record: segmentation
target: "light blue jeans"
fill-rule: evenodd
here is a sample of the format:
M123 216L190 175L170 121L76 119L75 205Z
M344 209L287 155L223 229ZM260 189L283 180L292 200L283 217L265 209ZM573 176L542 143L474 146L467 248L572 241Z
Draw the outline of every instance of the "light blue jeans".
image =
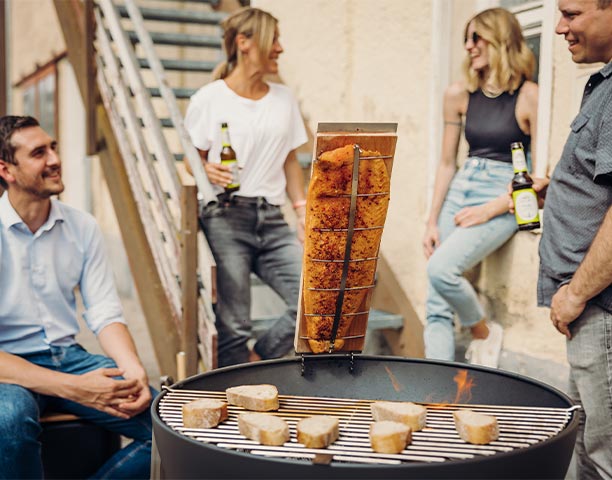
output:
M43 470L41 458L41 445L37 438L42 430L39 421L40 414L46 407L58 412L70 413L134 440L112 456L92 478L125 479L148 479L150 474L151 443L152 429L149 409L130 419L125 420L65 399L35 393L18 385L0 383L0 478L7 479L43 478ZM69 347L51 347L51 351L20 356L35 364L56 371L78 375L100 368L115 368L117 364L111 359L101 355L90 354L77 344ZM151 389L154 397L157 392ZM70 445L66 445L65 449L70 449Z
M569 395L577 403L582 405L583 409L575 450L577 474L576 478L581 480L612 479L612 313L590 304L585 310L570 326L572 337L567 343L567 355L570 366L570 384Z
M430 257L427 268L429 288L426 306L427 325L424 332L425 354L427 358L454 361L455 357L455 346L453 320L455 312L462 325L469 327L479 322L485 316L472 284L463 277L463 273L476 265L506 242L518 230L514 216L508 213L500 215L483 224L465 228L455 226L454 217L462 208L481 205L506 192L513 175L512 164L475 157L469 157L452 181L439 216L438 225L441 244Z

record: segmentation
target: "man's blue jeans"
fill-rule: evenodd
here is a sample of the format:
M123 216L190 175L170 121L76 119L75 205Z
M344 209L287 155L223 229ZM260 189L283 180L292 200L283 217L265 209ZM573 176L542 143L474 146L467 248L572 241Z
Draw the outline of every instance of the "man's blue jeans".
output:
M273 289L286 303L288 309L257 342L254 349L263 359L278 358L287 353L293 346L301 270L302 250L294 233L289 228L283 217L280 207L269 204L261 197L233 197L230 202L205 207L201 218L205 233L216 262L218 297L215 310L218 333L218 366L224 366L248 362L249 356L247 342L251 337L251 317L250 275L252 271Z
M131 443L113 455L92 478L129 478L149 478L150 468L152 428L149 409L128 420L121 419L66 399L34 393L20 386L12 384L0 384L0 478L16 479L35 478L43 478L43 470L41 458L41 447L38 437L42 429L39 422L40 414L47 408L57 412L70 413L134 440ZM116 368L115 362L108 357L87 353L79 344L66 347L51 347L50 351L20 356L30 362L51 370L78 375L101 368ZM65 449L70 449L71 445L66 445ZM152 389L153 396L157 393Z
M482 205L506 192L513 175L513 169L510 163L475 157L470 157L455 176L450 186L439 216L438 225L441 244L429 259L427 270L430 285L426 305L427 324L424 332L425 354L427 358L454 361L455 357L455 348L453 318L456 313L462 325L468 327L478 323L485 315L476 293L469 281L463 277L464 272L473 267L504 244L518 229L514 216L508 213L497 216L485 223L466 228L455 225L454 217L462 208Z
M578 435L575 449L577 473L576 478L581 480L612 479L612 313L590 304L578 318L569 325L573 337L567 341L567 355L570 366L570 385L569 394L572 399L583 407Z

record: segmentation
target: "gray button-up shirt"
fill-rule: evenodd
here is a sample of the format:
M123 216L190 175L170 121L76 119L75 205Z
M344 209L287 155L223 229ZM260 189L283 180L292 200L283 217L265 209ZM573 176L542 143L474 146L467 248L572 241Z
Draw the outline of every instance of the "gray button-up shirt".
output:
M552 297L560 286L570 281L583 259L612 203L612 61L590 78L586 86L581 108L571 125L571 130L559 162L554 170L545 201L543 232L539 247L540 267L538 286L538 305L550 306ZM612 312L612 286L608 286L605 290L591 301L601 307Z

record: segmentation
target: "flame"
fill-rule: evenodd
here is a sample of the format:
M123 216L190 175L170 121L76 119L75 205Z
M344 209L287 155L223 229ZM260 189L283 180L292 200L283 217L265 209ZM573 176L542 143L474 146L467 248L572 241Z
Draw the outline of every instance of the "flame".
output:
M457 385L457 392L453 404L463 403L467 403L471 400L472 396L471 389L476 385L473 378L468 376L468 370L458 370L458 372L453 379Z

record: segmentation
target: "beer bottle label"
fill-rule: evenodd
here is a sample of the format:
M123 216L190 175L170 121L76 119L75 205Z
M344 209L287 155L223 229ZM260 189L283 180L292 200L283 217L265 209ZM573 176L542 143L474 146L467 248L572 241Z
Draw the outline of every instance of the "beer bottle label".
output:
M512 194L514 205L516 221L519 226L529 223L535 222L539 222L539 213L537 195L532 188L525 188L527 189L515 190Z
M226 165L231 167L232 178L232 182L225 187L227 189L235 189L240 186L239 177L239 168L238 163L236 159L225 159L220 161L222 165Z
M520 172L527 171L527 165L525 156L524 152L522 148L512 149L512 162L515 173Z

